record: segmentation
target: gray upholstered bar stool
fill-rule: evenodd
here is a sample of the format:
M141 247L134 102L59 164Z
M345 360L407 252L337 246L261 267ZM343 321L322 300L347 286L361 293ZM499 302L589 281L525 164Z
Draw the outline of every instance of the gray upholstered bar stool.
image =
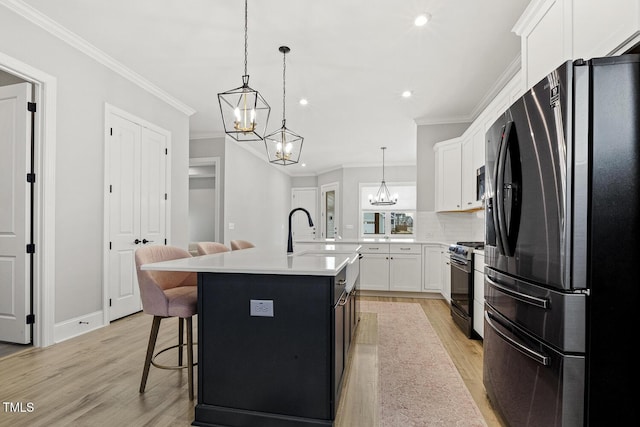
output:
M248 241L244 240L232 240L230 241L231 249L233 250L237 250L251 248L255 247L256 246L252 243Z
M190 272L168 271L155 271L141 270L141 265L157 262L191 257L190 253L177 247L169 246L156 245L138 248L135 254L136 267L142 302L144 312L154 316L144 366L140 387L140 393L144 392L151 364L162 369L188 369L189 398L193 399L194 395L193 378L193 341L192 318L197 312L197 274ZM161 350L154 354L156 342L161 320L170 317L179 317L179 327L178 344ZM162 365L153 361L159 354L174 348L178 348L178 364L173 366ZM183 365L183 331L185 318L187 325L187 364Z
M231 251L226 245L216 242L200 242L196 244L196 246L198 255L203 255L212 254Z

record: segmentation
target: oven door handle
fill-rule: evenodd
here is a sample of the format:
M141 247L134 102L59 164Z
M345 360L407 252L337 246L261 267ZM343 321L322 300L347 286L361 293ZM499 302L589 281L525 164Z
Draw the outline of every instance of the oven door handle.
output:
M454 258L450 258L450 261L455 264L458 265L462 266L466 266L469 264L458 260Z
M535 297L519 292L510 289L504 286L499 284L486 275L485 278L489 285L493 287L498 291L511 297L527 304L536 306L545 309L549 308L549 300L547 299Z
M500 321L494 317L487 311L485 311L485 320L495 333L508 344L526 356L530 358L540 364L544 366L550 366L550 358L533 350L509 337L498 329L493 323L491 319L495 319L498 323Z

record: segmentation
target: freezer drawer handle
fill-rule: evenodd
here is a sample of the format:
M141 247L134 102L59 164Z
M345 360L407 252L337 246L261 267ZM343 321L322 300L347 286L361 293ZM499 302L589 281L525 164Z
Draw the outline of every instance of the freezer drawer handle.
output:
M509 337L499 330L496 327L492 322L492 317L490 313L485 310L485 319L487 323L493 330L497 335L514 348L519 351L526 356L532 359L538 363L544 366L550 366L550 358L539 353L521 344Z
M549 306L549 300L541 298L533 297L510 289L503 286L492 280L487 274L486 279L488 283L499 291L513 298L528 304L540 307L546 310Z

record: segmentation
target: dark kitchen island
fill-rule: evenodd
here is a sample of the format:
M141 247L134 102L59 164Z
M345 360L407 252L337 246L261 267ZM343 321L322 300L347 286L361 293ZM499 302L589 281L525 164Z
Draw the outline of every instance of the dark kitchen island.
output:
M338 250L327 244L290 255L278 251L255 248L146 265L145 269L198 271L198 389L193 426L269 427L306 426L333 426L338 405L346 359L357 321L356 286L359 270L358 245L341 246Z

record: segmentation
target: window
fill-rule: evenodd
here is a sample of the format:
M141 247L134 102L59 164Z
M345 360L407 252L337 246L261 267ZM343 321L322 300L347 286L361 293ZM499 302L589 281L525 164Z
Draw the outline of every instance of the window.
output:
M416 196L416 187L415 183L386 183L391 193L398 194L398 201L395 205L385 206L375 206L370 204L369 199L369 194L375 194L379 188L379 184L360 183L360 235L364 237L378 237L415 238Z

